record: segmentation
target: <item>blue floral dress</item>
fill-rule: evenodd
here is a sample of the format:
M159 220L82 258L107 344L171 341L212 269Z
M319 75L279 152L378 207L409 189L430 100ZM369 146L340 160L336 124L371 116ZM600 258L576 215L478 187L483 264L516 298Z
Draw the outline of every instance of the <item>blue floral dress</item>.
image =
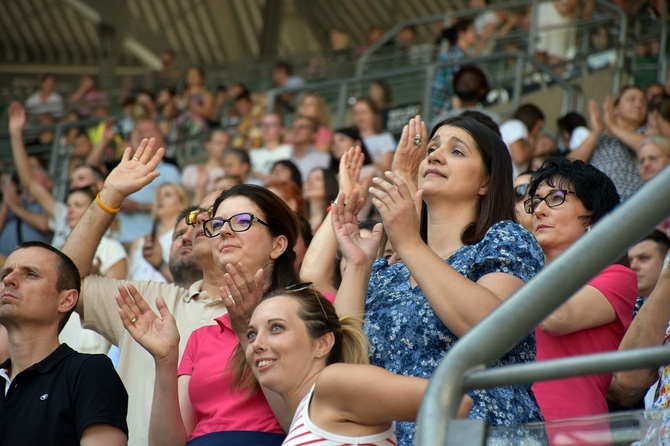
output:
M373 265L367 296L365 320L365 330L371 343L371 363L402 375L430 378L436 366L458 339L443 323L435 313L419 286L411 288L409 280L409 272L403 262L389 266L383 258L377 260ZM511 274L526 282L534 276L544 265L544 254L534 237L523 227L510 221L502 221L493 225L479 243L472 245L464 245L445 261L457 271L472 281L476 281L486 274L500 272ZM517 424L544 420L529 385L501 387L470 392L475 404L470 414L470 418L485 419L491 426L513 426ZM529 335L492 366L527 363L535 360L535 336L530 330ZM415 424L400 421L397 425L398 445L413 445Z

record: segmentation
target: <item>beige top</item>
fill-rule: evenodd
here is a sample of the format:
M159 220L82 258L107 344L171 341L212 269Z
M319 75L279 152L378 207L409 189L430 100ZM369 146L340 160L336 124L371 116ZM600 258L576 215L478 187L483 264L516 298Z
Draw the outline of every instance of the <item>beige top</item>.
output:
M201 292L202 280L195 283L187 290L176 285L144 281L123 281L96 276L88 276L83 280L81 296L84 300L84 327L94 330L119 347L119 356L118 372L125 385L129 398L128 422L129 432L129 446L146 446L148 442L148 433L155 377L155 367L153 359L147 351L132 339L129 333L124 328L118 313L118 306L114 298L118 293L118 286L127 283L132 283L151 307L157 312L155 302L158 295L163 297L169 310L176 320L180 335L180 359L191 332L199 327L215 324L215 318L225 314L226 309L218 297L212 298L206 293Z

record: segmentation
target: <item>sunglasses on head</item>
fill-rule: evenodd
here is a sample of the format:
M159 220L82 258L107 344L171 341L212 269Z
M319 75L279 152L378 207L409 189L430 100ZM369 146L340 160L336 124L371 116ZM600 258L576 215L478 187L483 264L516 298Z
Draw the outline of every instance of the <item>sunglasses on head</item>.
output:
M515 201L519 202L520 201L524 199L528 191L530 185L527 182L526 184L522 184L518 185L514 188L515 196Z
M191 226L195 226L197 222L197 217L202 213L207 213L211 219L214 213L214 209L213 206L208 209L199 208L192 211L188 213L185 217L185 223Z
M329 320L324 307L315 290L312 282L302 282L304 283L299 283L287 286L285 289L289 291L295 291L293 292L301 291L306 289L310 289L314 292L314 296L318 303L321 308L326 323L332 331L332 329Z

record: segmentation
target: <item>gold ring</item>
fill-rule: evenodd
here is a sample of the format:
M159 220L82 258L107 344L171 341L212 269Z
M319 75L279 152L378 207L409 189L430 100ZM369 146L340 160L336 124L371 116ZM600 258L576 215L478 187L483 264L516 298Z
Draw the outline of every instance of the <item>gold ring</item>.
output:
M350 166L348 165L344 166L347 168L345 169L350 169Z
M135 157L133 157L132 160L140 162L139 161L139 159Z
M422 137L421 135L417 133L415 136L414 141L414 145L416 146L420 146L422 143Z
M130 321L132 325L133 324L137 321L137 318L135 317Z

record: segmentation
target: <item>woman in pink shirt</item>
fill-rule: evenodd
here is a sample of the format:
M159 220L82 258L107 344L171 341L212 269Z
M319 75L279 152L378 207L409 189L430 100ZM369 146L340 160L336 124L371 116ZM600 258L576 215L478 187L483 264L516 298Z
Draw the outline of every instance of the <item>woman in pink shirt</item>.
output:
M616 351L631 321L638 291L636 275L631 269L619 264L611 264L539 324L535 331L537 344L537 361L609 351ZM601 218L619 203L619 196L611 179L594 167L579 161L572 162L562 158L554 158L545 162L531 179L528 199L524 203L526 212L530 214L533 232L545 254L547 263L551 262L589 230ZM532 389L547 422L608 413L606 394L612 378L612 373L536 382ZM605 432L607 438L609 430L607 423L600 425L596 424L582 429ZM561 431L559 426L548 426L549 439L555 441Z
M235 351L244 347L249 318L255 305L263 294L298 282L294 267L298 222L292 210L277 196L260 186L237 185L221 193L214 203L212 217L202 223L205 235L210 238L215 263L221 270L221 304L227 306L228 314L216 319L217 324L202 327L181 336L190 336L179 367L177 368L179 337L174 320L161 298L157 302L160 317L146 304L134 288L121 289L117 300L124 325L134 339L152 354L157 368L149 435L150 445L161 446L179 445L204 446L224 444L228 446L265 445L280 445L286 435L275 415L286 414L286 426L290 419L282 404L272 410L268 402L273 400L270 394L258 391L251 395L233 388L233 371L227 364Z

